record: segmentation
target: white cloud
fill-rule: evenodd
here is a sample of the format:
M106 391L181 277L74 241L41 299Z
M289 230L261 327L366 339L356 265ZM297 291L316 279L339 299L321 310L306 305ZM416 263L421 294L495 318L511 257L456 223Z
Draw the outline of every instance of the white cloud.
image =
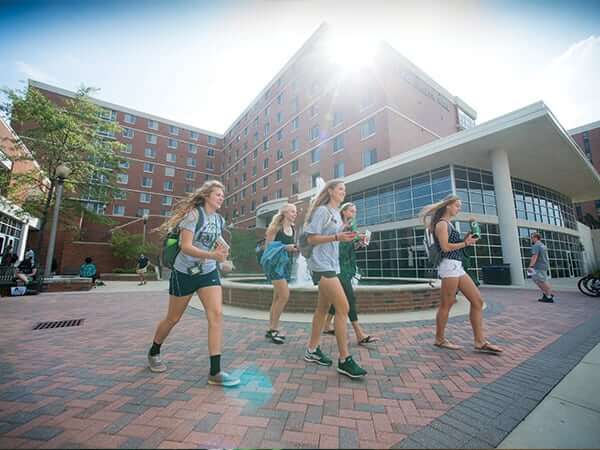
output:
M32 79L38 81L57 84L59 81L55 78L43 70L37 67L23 61L16 61L15 64L19 73L24 74L27 78Z
M591 122L600 120L600 37L592 35L585 39L574 44L563 53L551 61L538 75L537 79L540 95L557 116L560 122L567 128L573 128Z

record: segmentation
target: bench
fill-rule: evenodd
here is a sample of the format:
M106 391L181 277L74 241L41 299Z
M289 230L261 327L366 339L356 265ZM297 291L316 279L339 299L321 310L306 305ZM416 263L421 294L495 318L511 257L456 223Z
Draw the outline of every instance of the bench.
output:
M13 266L2 266L0 269L0 296L10 296L10 288L13 287L25 285L29 289L34 291L41 292L43 285L44 278L42 269L38 267L36 273L32 281L26 284L16 278L17 269Z

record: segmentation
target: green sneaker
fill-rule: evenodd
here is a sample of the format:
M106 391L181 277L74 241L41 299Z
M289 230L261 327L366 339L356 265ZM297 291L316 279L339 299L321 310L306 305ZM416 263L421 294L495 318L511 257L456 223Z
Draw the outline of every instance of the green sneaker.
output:
M332 365L332 360L325 354L321 350L319 345L314 352L310 352L308 348L306 350L304 355L304 359L308 362L313 362L319 364L319 365L330 366Z
M361 367L353 360L352 356L348 356L343 362L338 362L338 366L337 371L351 378L359 378L365 376L368 372Z

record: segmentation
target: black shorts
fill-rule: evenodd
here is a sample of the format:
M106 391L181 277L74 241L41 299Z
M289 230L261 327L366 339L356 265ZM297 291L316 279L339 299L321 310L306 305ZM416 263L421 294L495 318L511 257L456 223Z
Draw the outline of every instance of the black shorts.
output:
M169 284L169 294L178 297L182 297L190 295L202 288L213 286L220 286L221 284L218 270L216 269L206 274L189 275L173 269L171 273Z
M318 285L320 280L322 277L329 278L333 278L337 277L337 275L335 271L325 271L323 272L312 272L312 277L313 283L314 285Z

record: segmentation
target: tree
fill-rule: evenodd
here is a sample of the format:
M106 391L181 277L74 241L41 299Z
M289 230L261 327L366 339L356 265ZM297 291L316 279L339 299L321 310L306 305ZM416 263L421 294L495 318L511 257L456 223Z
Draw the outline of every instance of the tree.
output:
M113 255L126 261L133 263L141 253L143 253L148 256L158 256L159 252L159 248L155 245L150 243L143 243L143 235L139 234L131 234L122 230L115 230L112 234L111 240Z
M16 144L28 149L12 163L28 161L37 165L37 169L9 173L10 179L3 183L8 200L20 199L24 210L41 219L38 247L38 255L43 247L42 241L56 183L54 176L56 169L60 164L66 164L72 172L65 184L66 200L61 207L79 212L66 215L75 222L79 221L82 213L99 220L99 215L91 211L83 213L82 208L91 204L105 205L111 201L116 190L115 183L121 159L118 152L124 146L113 138L122 129L106 111L91 101L89 95L97 89L82 86L73 97L59 102L52 101L35 88L23 90L2 90L8 99L0 106L0 110L6 115L19 136Z

